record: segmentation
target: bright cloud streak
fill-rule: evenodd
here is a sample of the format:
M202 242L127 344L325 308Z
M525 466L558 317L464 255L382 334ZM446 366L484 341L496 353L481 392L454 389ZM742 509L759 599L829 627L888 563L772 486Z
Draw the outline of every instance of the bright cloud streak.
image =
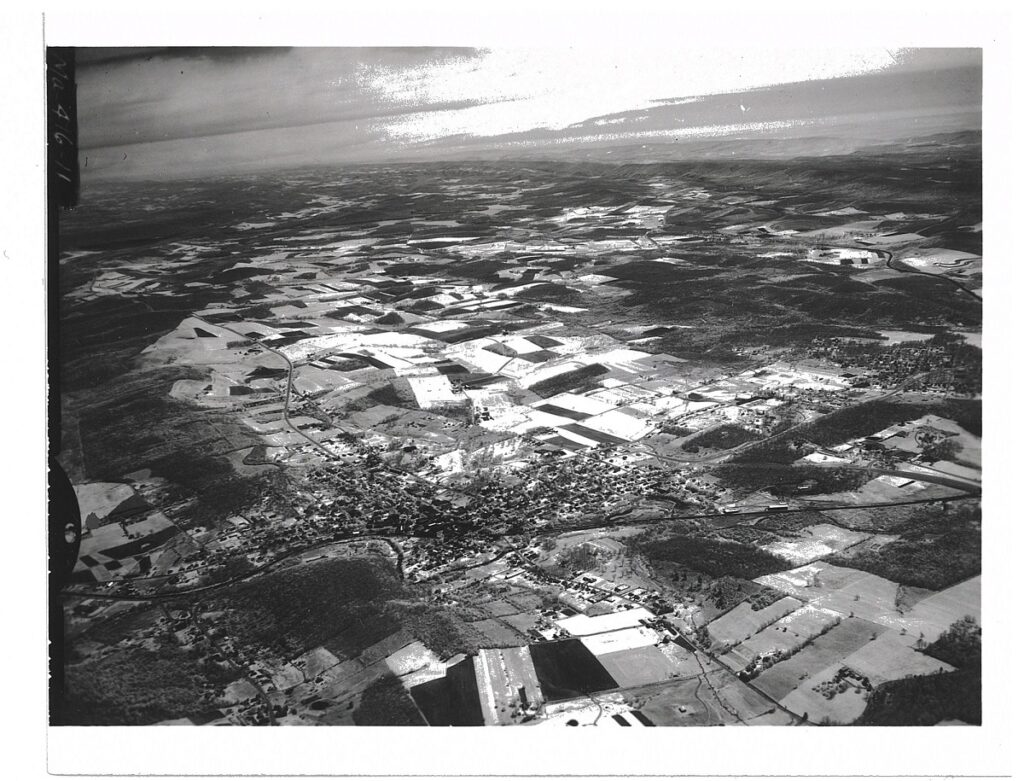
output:
M672 130L648 130L618 133L589 134L584 136L569 136L559 137L551 142L556 145L597 144L620 141L644 139L674 139L692 137L724 137L744 133L761 133L778 131L799 127L809 127L822 124L813 120L788 120L782 121L747 123L739 123ZM529 143L512 141L508 146L525 145Z
M829 136L826 148L980 128L981 51L966 49L912 50L619 48L500 49L387 47L259 50L86 50L79 76L79 129L88 178L153 178L357 162L485 158L509 152L532 156L556 149L562 155L613 143L628 157L627 146L651 143L670 156L689 154L687 141L727 136L751 138Z
M487 50L472 58L460 58L399 71L380 66L363 67L358 83L384 104L411 105L465 100L480 104L457 110L421 112L382 122L379 127L392 140L425 141L456 135L492 136L541 128L561 129L594 117L649 107L666 98L739 91L779 84L854 75L881 70L893 63L893 55L885 50L806 50L798 52L774 50L717 51L685 50L616 50L572 49Z

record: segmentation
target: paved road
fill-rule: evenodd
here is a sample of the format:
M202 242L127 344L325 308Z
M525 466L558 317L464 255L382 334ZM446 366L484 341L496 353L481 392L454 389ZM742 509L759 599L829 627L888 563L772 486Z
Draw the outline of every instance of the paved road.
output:
M292 392L294 366L290 358L285 354L244 334L222 324L216 323L211 323L201 316L193 315L197 319L215 328L220 328L236 335L250 343L258 346L282 358L287 364L288 372L283 410L283 421L291 430L308 441L332 460L338 460L338 456L295 426L291 421L288 416Z

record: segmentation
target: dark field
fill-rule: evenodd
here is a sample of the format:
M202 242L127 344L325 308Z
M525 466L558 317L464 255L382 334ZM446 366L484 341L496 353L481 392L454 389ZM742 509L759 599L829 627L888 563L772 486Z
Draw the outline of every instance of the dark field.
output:
M590 364L590 365L562 373L541 381L529 388L535 393L543 398L547 398L568 391L592 388L592 379L608 372L607 368L599 364Z
M590 416L588 414L566 409L552 404L537 405L536 409L551 414L576 420L581 420Z
M602 431L599 431L580 424L573 423L571 424L566 424L563 428L574 433L605 445L614 445L621 444L628 441Z
M353 719L356 724L362 726L418 726L425 722L399 680L394 675L385 675L369 686L362 694L359 705L353 714Z
M544 696L549 700L569 699L585 694L616 688L617 684L596 658L578 639L530 645L530 652Z
M475 726L484 725L472 658L467 658L448 669L446 676L414 687L410 692L431 726Z

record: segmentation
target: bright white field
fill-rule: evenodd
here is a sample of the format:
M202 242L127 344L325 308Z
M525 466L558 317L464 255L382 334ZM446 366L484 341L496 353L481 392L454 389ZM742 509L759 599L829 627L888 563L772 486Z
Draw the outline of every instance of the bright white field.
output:
M536 403L538 405L551 404L569 410L589 415L597 415L614 408L615 405L591 397L570 393L563 393Z
M655 426L647 421L633 417L617 410L610 410L604 413L588 418L580 423L586 427L601 431L626 440L636 440L651 432Z
M440 375L432 376L407 377L406 381L410 384L418 405L424 410L440 404L461 402L461 397L454 393L447 377Z
M559 626L574 635L583 636L592 635L626 628L639 626L642 619L653 619L653 614L647 608L635 608L629 610L621 611L598 616L575 615L555 622Z
M819 524L802 529L800 538L777 541L765 547L766 551L782 557L794 564L805 564L850 547L868 538L870 534L852 531L829 524Z
M634 627L593 635L584 636L581 641L595 656L654 645L660 639L658 633L648 627Z

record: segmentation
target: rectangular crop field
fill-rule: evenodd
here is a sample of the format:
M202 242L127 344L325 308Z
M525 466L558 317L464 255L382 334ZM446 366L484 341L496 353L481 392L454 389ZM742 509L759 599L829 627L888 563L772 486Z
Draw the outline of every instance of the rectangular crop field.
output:
M787 596L760 610L753 610L749 602L743 602L728 612L712 621L708 626L708 633L715 642L725 646L733 645L750 637L768 625L798 609L802 603L794 597Z
M669 659L656 648L650 646L604 654L598 659L620 687L632 687L667 680L672 676L673 667Z
M628 440L576 423L570 423L559 427L570 432L602 444L611 445L624 444Z
M981 577L977 576L925 598L916 604L905 616L908 632L916 637L923 633L926 640L932 641L953 622L969 615L981 620Z
M445 677L436 679L412 688L410 693L432 726L478 726L484 724L472 658L467 658L449 668Z
M807 641L816 637L838 622L841 617L837 612L807 605L783 617L735 647L723 660L731 666L740 661L750 662L759 655L775 651L792 651L804 645Z
M853 612L856 617L890 626L897 625L901 618L895 604L898 587L893 581L855 569L818 562L801 567L757 578L755 582L772 587L825 608L829 608L845 614Z
M898 631L892 630L883 634L843 659L842 663L851 669L867 676L873 685L913 675L924 675L955 669L951 666L912 648L915 639L911 635L901 636Z
M596 616L589 616L581 614L556 621L559 626L574 635L580 636L597 634L640 625L641 620L654 618L653 614L647 608L635 608L627 610Z
M590 416L588 414L564 408L550 403L537 405L535 409L549 414L566 418L577 421L585 419Z
M531 656L526 647L500 649L481 649L474 664L478 687L481 693L481 703L488 723L513 724L513 717L522 705L519 692L522 688L528 704L539 705L543 700L541 689Z
M789 659L777 663L754 679L753 686L779 702L800 685L802 681L837 663L848 655L870 642L874 634L883 631L878 625L854 617L845 619L815 639Z
M538 644L528 646L545 699L552 700L567 699L590 693L615 688L617 684L593 654L578 639Z
M584 636L581 641L591 652L600 657L606 654L625 651L646 646L652 646L659 641L659 636L654 630L644 627L634 627L593 635Z

